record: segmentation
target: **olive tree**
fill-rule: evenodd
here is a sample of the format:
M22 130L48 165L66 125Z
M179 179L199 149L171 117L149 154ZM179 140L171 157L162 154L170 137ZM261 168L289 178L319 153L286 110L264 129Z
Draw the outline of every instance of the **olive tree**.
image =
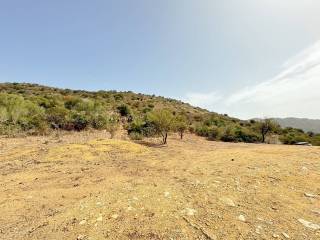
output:
M276 130L277 128L277 124L271 119L265 119L263 120L258 122L258 129L260 133L262 138L262 142L264 143L267 135L272 132Z
M175 119L175 125L174 123L175 127L174 125L175 131L177 131L179 133L180 139L183 139L184 133L187 130L188 126L186 117L182 115L178 115Z
M150 112L147 116L148 121L153 125L154 129L156 134L158 134L162 136L162 142L163 144L167 144L167 140L168 134L174 127L174 123L175 119L173 115L170 111L163 109L159 109L161 110L156 110L152 112Z

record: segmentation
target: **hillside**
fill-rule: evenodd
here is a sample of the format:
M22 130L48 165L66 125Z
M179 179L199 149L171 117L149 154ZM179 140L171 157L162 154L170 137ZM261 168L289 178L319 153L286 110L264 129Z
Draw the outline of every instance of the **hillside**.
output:
M271 143L277 143L294 144L298 142L309 142L315 145L320 145L320 135L308 135L299 129L289 128L281 128L275 124L268 126L268 132L263 135L277 136L276 140L271 140L262 135L263 123L254 120L246 121L230 117L229 116L208 111L177 100L157 96L131 92L99 91L94 92L81 90L62 89L26 83L1 83L0 88L0 135L12 136L25 135L46 135L56 130L71 131L79 131L93 129L109 131L112 137L118 129L125 129L130 137L137 140L157 134L160 135L159 129L155 126L156 118L162 118L159 123L167 122L170 126L166 126L166 132L180 132L182 137L184 131L194 133L210 140L230 142L240 142L255 143L267 141Z
M320 120L318 119L297 118L296 118L274 118L275 121L279 123L282 127L291 127L301 129L305 131L305 132L309 132L320 133Z
M52 101L56 101L65 97L79 97L88 99L103 100L107 107L115 110L118 105L125 104L129 104L136 112L147 112L155 108L169 108L177 111L189 113L193 115L208 113L207 110L191 106L190 104L177 100L153 95L149 95L127 91L128 92L108 91L101 90L96 92L90 91L80 90L62 89L35 84L23 83L0 83L0 93L17 94L32 100L36 95L42 98L43 102L39 102L44 106L52 105Z

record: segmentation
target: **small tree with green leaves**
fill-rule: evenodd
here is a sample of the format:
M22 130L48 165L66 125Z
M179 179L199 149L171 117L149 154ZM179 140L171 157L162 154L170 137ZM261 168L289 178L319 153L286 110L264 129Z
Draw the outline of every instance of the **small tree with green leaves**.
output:
M184 132L187 130L188 126L187 120L185 116L181 115L178 115L175 120L175 132L176 130L179 134L181 140L182 138L183 140Z
M262 143L264 143L267 135L272 132L276 130L277 128L277 124L271 119L265 119L263 120L258 122L258 129L261 135L262 141Z
M155 133L161 135L162 137L162 142L163 144L167 144L167 140L168 134L174 127L174 123L175 119L173 115L170 111L163 109L159 109L161 110L156 110L152 112L150 112L147 116L148 121L151 122L154 127Z

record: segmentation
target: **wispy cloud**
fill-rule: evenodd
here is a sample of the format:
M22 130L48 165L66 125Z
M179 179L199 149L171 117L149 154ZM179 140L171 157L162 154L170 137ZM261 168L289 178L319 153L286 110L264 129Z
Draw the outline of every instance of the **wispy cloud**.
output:
M221 95L217 92L211 92L209 93L187 93L186 96L182 100L191 104L195 106L204 107L202 108L212 109L216 103L219 103L222 99L222 95Z
M283 117L290 116L316 118L320 118L320 41L306 49L296 56L286 62L283 66L283 70L274 78L253 86L249 86L227 95L223 97L217 93L213 94L190 94L195 98L189 103L199 103L195 105L203 106L207 105L209 109L214 110L214 107L209 103L212 101L219 106L218 109L222 109L229 114L242 118L261 117L266 116ZM199 100L206 101L205 105ZM216 96L220 96L217 100Z

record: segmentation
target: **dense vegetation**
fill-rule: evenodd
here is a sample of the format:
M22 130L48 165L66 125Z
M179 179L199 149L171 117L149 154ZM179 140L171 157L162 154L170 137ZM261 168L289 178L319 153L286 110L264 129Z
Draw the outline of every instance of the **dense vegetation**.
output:
M21 133L30 134L46 134L53 130L80 131L86 129L103 129L109 131L113 135L121 125L127 130L130 137L134 139L141 139L147 136L161 136L164 145L167 141L168 132L177 132L182 139L186 131L205 137L209 140L218 140L230 142L271 142L278 138L285 144L293 144L299 142L310 142L315 145L320 145L320 136L311 132L306 133L299 129L287 128L283 129L271 121L244 121L224 115L210 112L173 99L128 92L104 91L93 92L76 90L52 88L33 84L7 83L0 85L0 135L16 135Z

